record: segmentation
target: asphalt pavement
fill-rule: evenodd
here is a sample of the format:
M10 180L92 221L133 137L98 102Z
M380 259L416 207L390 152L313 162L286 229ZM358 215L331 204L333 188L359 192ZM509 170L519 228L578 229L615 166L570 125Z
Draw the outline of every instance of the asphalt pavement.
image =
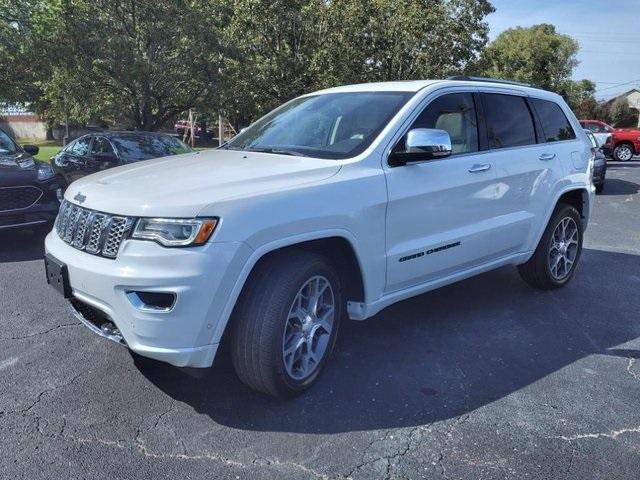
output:
M243 387L224 358L208 371L187 371L131 355L126 349L92 334L71 316L63 299L44 282L42 236L28 232L0 234L0 478L23 479L335 479L427 478L432 479L638 479L640 467L640 160L627 163L610 163L604 193L598 196L579 268L572 283L559 291L541 292L524 285L514 268L504 268L394 305L367 322L344 322L333 360L317 385L303 396L283 403Z

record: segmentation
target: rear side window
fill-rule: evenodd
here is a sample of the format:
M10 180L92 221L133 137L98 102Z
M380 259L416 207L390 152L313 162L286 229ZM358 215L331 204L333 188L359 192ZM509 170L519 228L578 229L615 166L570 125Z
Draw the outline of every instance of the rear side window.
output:
M531 99L532 102L540 120L544 134L544 141L551 142L575 139L576 135L569 121L559 105L550 101L538 99Z
M518 96L498 94L482 94L484 111L487 128L487 133L489 148L494 149L504 148L535 144L536 140L534 122L528 106L524 98Z
M441 129L447 131L451 137L453 155L478 151L478 134L476 113L472 93L456 93L454 94L447 94L437 98L426 107L413 124L411 128L422 128Z

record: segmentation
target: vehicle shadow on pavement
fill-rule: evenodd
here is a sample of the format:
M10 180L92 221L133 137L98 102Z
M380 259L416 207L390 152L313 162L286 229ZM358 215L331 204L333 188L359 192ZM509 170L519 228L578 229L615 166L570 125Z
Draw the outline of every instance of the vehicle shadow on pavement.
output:
M640 192L640 185L636 183L624 180L613 178L607 178L605 181L605 186L603 192L598 195L631 195Z
M44 256L44 239L47 233L42 230L21 230L17 231L12 231L0 232L0 263L18 262L42 259Z
M141 373L172 398L185 403L223 425L245 430L308 433L328 433L418 426L462 415L519 390L589 355L606 354L638 358L637 351L608 350L640 336L637 300L618 301L620 282L640 285L640 256L584 249L582 262L573 282L563 289L551 292L534 290L521 281L514 268L503 268L394 305L367 322L344 322L332 361L318 383L308 392L292 400L281 401L256 393L240 383L227 359L218 358L213 369L186 372L151 360L135 357L135 362ZM562 396L568 386L562 386L562 391L548 394Z

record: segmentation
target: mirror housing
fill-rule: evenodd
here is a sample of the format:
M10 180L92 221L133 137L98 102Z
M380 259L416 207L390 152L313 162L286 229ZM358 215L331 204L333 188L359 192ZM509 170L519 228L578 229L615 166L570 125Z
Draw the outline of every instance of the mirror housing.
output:
M449 134L444 130L438 129L416 128L408 131L404 138L404 150L394 150L390 158L392 166L403 165L410 162L415 162L447 157L452 154L452 146Z
M24 151L30 155L34 156L38 154L39 152L39 147L35 145L27 144L28 145L23 145L22 148Z

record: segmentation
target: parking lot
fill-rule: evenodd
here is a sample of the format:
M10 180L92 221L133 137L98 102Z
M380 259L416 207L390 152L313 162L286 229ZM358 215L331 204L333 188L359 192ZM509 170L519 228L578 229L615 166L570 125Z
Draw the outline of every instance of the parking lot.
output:
M636 479L640 467L640 160L627 163L610 162L604 194L598 195L579 270L570 286L555 292L535 291L522 282L514 268L504 268L394 305L367 322L345 322L331 366L311 391L287 403L261 396L241 384L224 358L208 371L185 371L131 355L127 350L92 334L71 316L63 299L44 282L42 236L28 232L1 235L0 243L0 478L199 478L375 479L390 478L519 478Z

